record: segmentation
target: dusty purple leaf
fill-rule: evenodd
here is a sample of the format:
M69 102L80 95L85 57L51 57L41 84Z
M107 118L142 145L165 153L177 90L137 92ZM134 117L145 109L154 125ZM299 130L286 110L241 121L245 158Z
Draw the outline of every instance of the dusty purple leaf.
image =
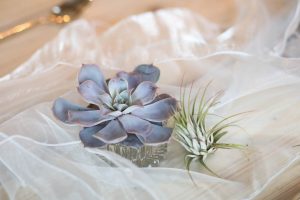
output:
M101 147L107 144L98 139L92 136L95 134L100 131L104 126L105 128L105 124L100 124L102 125L97 125L92 127L88 127L84 128L80 131L79 136L81 140L85 147Z
M135 116L129 114L119 117L118 119L121 123L126 132L129 133L140 135L144 135L147 134L151 125L150 122L147 121Z
M160 74L160 69L155 66L151 64L143 64L138 66L137 66L134 71L135 72L141 75L141 81L150 81L155 83L159 80Z
M120 111L110 111L112 112L109 113L107 114L115 117L118 117L122 115L122 112Z
M144 106L137 105L133 105L129 107L123 111L123 114L128 114L137 109L138 108L140 108Z
M103 105L104 105L108 108L112 109L112 104L111 106L112 102L112 99L110 95L106 93L105 93L101 95L100 94L99 98Z
M104 114L99 110L90 110L88 111L68 111L69 119L70 122L76 124L81 125L85 127L90 127L104 122L109 121L115 118L115 117L108 115Z
M136 101L140 102L144 105L149 103L154 100L157 88L155 84L153 82L147 81L143 81L145 82L140 83L134 91L132 95L132 100L134 104Z
M137 136L144 144L148 144L152 145L156 144L160 144L168 142L170 138L172 133L172 129L170 128L160 126L152 124L149 134L145 136L143 135L137 135Z
M169 95L167 94L161 94L155 97L155 99L150 103L154 103L161 100L169 98L173 98Z
M127 107L128 109L128 105L126 104L118 104L114 105L114 107L115 108L120 111L124 111Z
M140 78L139 78L140 76L135 73L131 73L123 72L124 71L117 73L117 77L121 78L127 81L128 83L128 89L131 89L136 87L140 82Z
M111 96L115 96L117 94L121 93L123 91L128 89L128 85L127 81L121 78L115 77L117 78L113 78L109 80L108 84L108 88Z
M88 81L85 81L78 86L78 91L88 103L96 104L97 105L101 105L102 103L100 94L101 95L105 94L105 93L95 82L91 80L86 80Z
M61 121L65 123L71 123L69 120L68 112L71 111L87 111L91 109L83 107L82 107L78 105L72 103L62 98L57 98L59 99L56 99L53 105L52 109L54 116L60 120Z
M145 106L141 108L138 108L133 111L132 110L132 114L141 118L147 120L155 122L161 122L166 120L173 115L176 108L177 103L176 99L172 98L166 98Z
M112 144L121 142L122 141L127 138L127 134L125 130L122 127L119 121L117 120L112 120L102 129L94 135L93 136L108 144Z
M98 66L94 64L83 64L78 76L78 79L79 85L85 81L90 80L94 81L102 90L107 91L107 87L104 76L103 75Z

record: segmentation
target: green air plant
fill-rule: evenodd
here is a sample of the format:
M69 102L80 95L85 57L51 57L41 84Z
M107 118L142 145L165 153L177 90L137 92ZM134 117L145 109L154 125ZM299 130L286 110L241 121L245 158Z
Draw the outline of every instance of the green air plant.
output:
M192 86L190 89L189 94L186 98L186 92L185 88L181 93L180 102L180 108L175 117L174 139L177 141L186 149L187 153L184 158L186 167L189 173L190 166L192 161L198 161L201 166L202 166L211 173L218 177L205 163L207 156L213 153L218 149L245 149L244 145L225 143L220 142L221 138L227 134L230 127L240 127L236 124L238 120L232 120L242 113L237 114L226 117L221 117L221 119L214 124L209 126L207 123L207 117L213 115L217 116L210 111L219 103L220 93L206 100L206 93L209 83L205 88L201 97L200 94L200 88L196 94L192 99Z

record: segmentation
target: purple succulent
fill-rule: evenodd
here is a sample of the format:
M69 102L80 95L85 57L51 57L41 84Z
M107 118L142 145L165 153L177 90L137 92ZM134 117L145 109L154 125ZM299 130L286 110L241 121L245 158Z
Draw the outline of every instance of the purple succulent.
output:
M144 144L151 145L168 142L173 129L162 126L163 122L167 120L173 115L177 105L177 100L166 94L156 95L157 88L155 84L158 80L160 73L159 69L152 65L139 65L132 73L122 72L117 73L116 77L106 80L97 65L87 65L83 65L79 73L78 80L79 82L78 91L84 99L90 105L86 108L69 102L61 97L55 100L53 107L53 113L59 120L65 123L81 125L83 128L80 132L80 138L85 146L94 147L99 147L108 144L122 143L133 146L139 146Z

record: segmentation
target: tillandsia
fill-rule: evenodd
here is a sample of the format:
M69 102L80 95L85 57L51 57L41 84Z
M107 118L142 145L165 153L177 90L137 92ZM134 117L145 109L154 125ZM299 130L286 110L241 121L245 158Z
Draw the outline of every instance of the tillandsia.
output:
M62 98L55 100L53 107L54 116L64 123L71 124L76 124L83 127L79 134L81 140L84 145L90 147L101 147L110 144L122 143L131 146L155 145L168 142L173 129L163 126L164 122L174 115L177 105L176 99L167 94L163 94L157 95L157 86L154 84L158 81L160 74L160 70L156 67L152 65L140 65L136 67L134 71L129 73L122 71L116 74L116 76L110 79L105 79L98 65L84 64L79 72L78 79L79 85L77 89L83 98L89 105L86 107L74 104Z
M232 149L230 148L244 149L246 146L238 144L223 143L219 141L228 133L228 128L233 126L240 127L236 124L237 120L233 121L231 119L241 114L241 113L223 118L214 124L209 126L207 122L207 117L214 114L211 111L219 102L220 95L218 94L206 100L206 93L209 83L205 88L201 97L200 94L200 88L196 94L192 99L191 95L192 91L192 86L190 90L187 98L185 89L181 94L179 110L175 116L175 120L174 139L178 142L184 147L187 152L184 159L185 160L186 168L189 173L191 162L196 159L199 163L201 165L211 173L217 176L219 176L215 173L206 165L205 160L207 156L213 153L218 149Z

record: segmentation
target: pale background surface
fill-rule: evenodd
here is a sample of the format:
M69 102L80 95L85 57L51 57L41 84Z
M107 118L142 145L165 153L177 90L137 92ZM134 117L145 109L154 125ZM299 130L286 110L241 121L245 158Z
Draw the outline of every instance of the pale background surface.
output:
M185 7L200 13L212 21L222 24L226 26L233 23L235 10L234 0L166 0L162 1L156 0L145 0L141 1L135 0L118 0L114 1L108 0L94 0L93 4L83 13L82 17L88 19L97 16L98 19L102 19L107 26L104 29L109 27L123 18L130 15L167 7ZM7 74L28 59L36 50L40 48L48 41L54 38L62 27L58 25L43 25L24 32L17 36L4 41L0 42L0 76ZM48 13L52 6L60 2L59 0L26 0L22 1L16 0L0 0L0 30L5 30L5 27L9 27L25 20L33 18ZM272 4L272 9L278 9L284 1L282 0L269 0Z
M226 26L232 23L234 19L234 11L235 9L233 0L219 0L169 1L157 1L143 0L145 1L121 0L112 2L108 0L95 0L94 4L83 13L83 17L88 19L96 16L108 25L103 27L103 30L109 27L121 19L129 15L165 7L169 5L184 6L192 9L202 14L212 21L222 24ZM0 76L8 73L29 58L36 50L40 48L48 41L55 37L61 28L59 25L45 25L33 29L8 40L0 43ZM0 15L0 27L6 26L30 17L31 16L38 16L50 9L50 7L60 1L32 0L23 1L11 0L0 0L0 6L1 10ZM298 168L296 168L279 177L280 180L273 180L273 184L269 184L268 192L257 199L291 199L299 187L299 182L297 178L298 174ZM26 192L20 191L17 196L21 199L35 199L31 194L26 197ZM273 1L274 5L274 9L280 8L280 1Z

